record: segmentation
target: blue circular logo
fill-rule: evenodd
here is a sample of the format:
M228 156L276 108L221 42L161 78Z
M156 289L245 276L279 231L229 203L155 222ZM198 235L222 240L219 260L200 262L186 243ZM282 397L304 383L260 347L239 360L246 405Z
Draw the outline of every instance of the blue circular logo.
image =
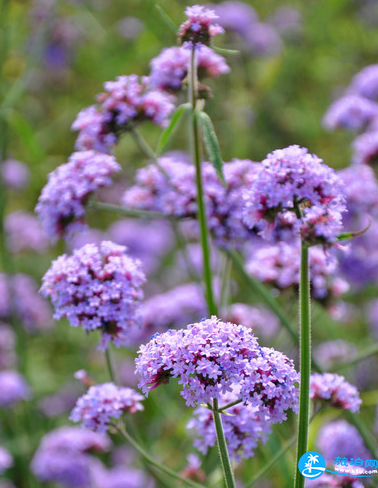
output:
M306 478L315 479L321 476L324 472L326 467L326 463L324 458L318 453L314 451L309 451L303 455L300 459L298 463L298 467L301 474Z

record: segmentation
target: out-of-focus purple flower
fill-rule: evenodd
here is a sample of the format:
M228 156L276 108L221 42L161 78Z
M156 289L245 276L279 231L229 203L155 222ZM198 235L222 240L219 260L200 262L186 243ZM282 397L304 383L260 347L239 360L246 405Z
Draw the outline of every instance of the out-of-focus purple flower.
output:
M224 165L224 172L227 188L220 182L212 165L208 163L203 163L203 181L206 209L208 216L208 225L217 243L222 246L243 244L249 237L255 233L255 229L249 230L243 222L242 216L244 203L243 196L250 185L256 173L258 165L248 160L235 160ZM166 157L160 159L160 163L169 177L169 181L155 165L151 165L138 171L136 176L137 184L126 191L122 203L127 207L158 211L170 215L185 217L195 217L197 211L195 173L194 165Z
M70 420L77 422L81 422L83 426L97 432L105 433L109 425L113 420L118 419L127 412L132 414L144 409L141 403L144 397L132 389L125 387L118 387L112 383L105 383L100 385L91 386L85 395L81 396L77 401L75 406L70 415Z
M26 331L33 332L51 327L53 323L50 309L47 303L38 293L38 286L34 279L27 275L19 273L11 277L0 273L0 318L7 319L14 313L19 317Z
M67 240L67 243L71 251L76 250L74 249L79 249L87 244L94 244L98 247L102 241L106 240L107 236L106 233L101 231L102 230L86 227L86 228L70 234Z
M13 459L10 453L4 448L0 446L0 476L6 470L9 468L13 465Z
M346 198L347 213L343 217L344 221L348 223L348 225L353 223L356 219L358 224L369 216L374 217L378 217L378 184L373 169L365 165L353 165L351 167L338 171L338 175L341 179L344 185L344 191Z
M297 9L288 6L284 6L276 9L272 16L268 19L269 23L284 37L293 38L291 37L296 37L301 33L302 27L302 17L300 13Z
M227 415L222 415L222 420L223 428L226 439L228 451L231 458L239 462L242 458L247 459L253 456L255 450L259 443L265 444L271 431L271 426L274 422L268 415L264 415L252 404L246 404L240 403L231 407L226 410ZM194 441L194 446L205 455L209 448L215 446L217 439L212 411L206 408L201 406L194 410L193 417L189 421L187 425L187 429L194 429L196 437ZM220 396L220 406L225 405L240 398L240 390L237 386L235 391L225 393Z
M349 358L354 356L357 352L357 349L355 345L351 343L341 339L337 339L323 342L314 348L314 355L318 363L322 365L325 370L329 369L336 365L345 361L345 358Z
M49 179L40 196L36 208L38 214L47 235L54 241L67 234L84 228L85 204L92 193L100 187L108 186L112 183L111 176L121 169L114 157L93 151L74 152L69 158L69 162L58 167L49 175Z
M16 363L16 357L15 348L16 338L14 330L8 325L4 323L0 322L0 369L6 369L13 368Z
M168 223L163 221L160 222L156 221L147 223L133 219L122 219L114 223L108 228L108 232L110 239L118 244L126 246L130 256L139 259L142 263L143 270L148 274L153 273L158 267L162 259L169 251L172 247L173 243L173 235L172 230Z
M206 481L206 475L201 468L201 460L197 454L192 453L187 455L186 460L187 458L187 465L181 470L180 475L188 479L202 483Z
M186 329L170 330L160 335L156 334L148 344L140 347L136 361L136 370L140 377L139 386L147 396L150 390L162 384L167 384L171 378L178 378L183 387L181 394L185 399L188 406L211 402L213 398L219 398L221 394L226 392L237 382L240 386L240 398L260 411L262 415L269 414L272 419L279 422L286 418L286 410L290 408L296 410L298 391L295 385L299 377L291 362L287 357L273 349L261 348L250 330L243 326L221 322L214 315L212 318L190 325Z
M31 395L31 391L23 376L16 371L12 370L4 370L0 372L0 408L11 408L18 403L23 400L29 399Z
M279 327L279 321L276 315L275 315L268 309L262 306L253 306L242 303L234 303L229 308L224 315L224 318L228 321L237 324L242 324L246 327L250 327L255 334L264 338L270 338L276 335Z
M211 6L219 17L219 24L227 31L235 32L241 35L245 35L258 21L258 16L254 8L250 5L241 1L227 1L217 4L212 4Z
M149 120L158 125L163 127L167 125L174 106L172 96L158 89L150 89L149 77L140 78L136 75L117 77L115 81L109 81L104 84L104 92L97 95L98 106L92 106L84 109L80 112L72 125L72 129L80 132L76 144L76 148L81 150L88 149L95 149L105 152L110 152L112 148L122 133L132 129L136 124Z
M373 300L368 304L367 309L367 317L368 323L373 334L377 339L378 341L378 300Z
M256 22L253 26L244 36L246 51L253 55L264 56L270 56L279 54L282 50L283 44L282 40L275 28L268 24L260 22Z
M321 243L325 245L333 244L341 230L341 215L345 210L345 201L342 190L342 184L334 170L322 163L321 159L314 155L309 154L306 148L301 148L297 144L283 149L274 151L267 156L253 181L249 192L245 198L244 220L250 228L260 223L269 226L266 230L275 226L279 217L287 211L302 213L298 219L298 231L304 240L308 240L309 244Z
M323 125L329 130L333 130L337 128L345 128L351 130L360 130L367 127L375 117L378 117L378 104L361 96L354 94L349 94L335 101L328 109L323 119Z
M351 84L351 90L357 93L362 96L372 100L378 100L378 64L374 64L366 67L361 70L358 74L353 77Z
M195 5L186 7L185 13L188 18L179 28L178 33L178 37L181 43L185 46L209 45L213 37L219 34L223 34L224 30L220 25L214 22L220 17L212 10L200 5Z
M94 488L154 488L155 484L153 479L147 476L143 471L133 468L120 466L109 469L105 469L101 466L96 472Z
M334 462L334 461L337 456L341 457L352 458L370 459L370 454L364 445L363 441L358 431L355 427L344 420L338 420L336 421L330 422L321 428L317 437L316 443L318 447L318 452L321 452L326 461Z
M31 469L34 474L40 481L57 483L67 488L90 488L94 486L95 477L94 475L97 470L98 462L95 458L88 454L89 451L94 452L103 452L108 450L110 446L110 441L105 435L76 427L61 427L51 432L43 437L31 463Z
M44 232L39 219L32 214L21 210L10 213L5 217L4 228L7 234L7 246L10 252L17 253L26 250L30 250L41 253L45 252L49 246L49 241Z
M360 135L354 140L352 144L353 154L352 158L354 163L359 164L368 164L373 165L377 164L378 158L378 130L366 132Z
M175 91L181 90L183 82L187 75L189 70L190 60L190 51L182 47L172 47L163 50L159 55L151 60L150 64L151 68L150 79L151 86L162 90ZM214 77L230 72L230 69L223 57L216 53L210 48L206 46L201 46L197 51L197 65L199 78Z
M140 262L129 257L126 253L126 248L109 241L103 241L99 247L89 243L69 256L65 254L54 261L44 277L41 289L44 296L51 298L55 311L55 319L67 318L71 326L76 327L81 325L85 331L99 330L103 333L99 348L105 349L108 342L112 341L117 347L123 345L127 342L130 330L138 325L140 318L139 306L143 295L141 288L145 281Z
M144 30L144 26L143 22L139 19L134 17L129 16L123 18L117 22L116 28L118 33L127 40L132 40L137 38Z
M8 159L2 163L1 168L1 176L3 180L4 185L8 188L15 190L19 190L24 188L28 184L30 177L30 172L25 163L12 159Z
M153 296L143 302L141 307L142 323L140 331L136 331L138 341L140 342L147 339L157 332L161 332L171 328L175 328L184 327L186 324L197 321L207 315L207 308L203 290L200 285L193 283L180 285L164 293Z
M280 289L286 289L286 288L299 285L300 269L300 255L298 243L291 244L281 241L274 245L253 246L247 257L247 261L246 268L248 272L261 281L275 286ZM312 247L309 251L309 269L311 285L311 289L313 296L319 300L327 300L333 298L337 298L348 290L348 283L337 274L337 261L335 257L326 254L322 248L318 247Z
M340 408L345 410L349 410L353 412L358 412L362 401L359 396L357 388L347 382L344 377L336 374L328 373L319 374L318 372L311 375L310 382L310 398L314 401L323 400L328 401L332 407Z

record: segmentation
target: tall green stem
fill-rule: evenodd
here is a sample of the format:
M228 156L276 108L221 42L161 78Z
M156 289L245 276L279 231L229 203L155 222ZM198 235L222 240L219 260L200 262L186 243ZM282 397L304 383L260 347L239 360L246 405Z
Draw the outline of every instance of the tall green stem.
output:
M214 398L213 403L213 414L216 431L218 448L221 460L222 468L226 484L226 488L235 488L235 483L231 464L228 453L227 446L222 424L221 415L218 409L218 400Z
M310 385L311 363L311 329L310 306L310 295L308 253L308 248L302 241L301 248L301 262L300 285L300 371L301 375L300 390L300 398L297 447L297 458L295 468L295 488L304 488L305 482L305 478L299 473L298 466L299 459L307 452L308 448L309 415L310 407Z
M105 351L105 355L108 372L109 375L112 382L116 384L117 383L115 374L114 367L111 355L111 352L109 348L110 346L108 345Z
M200 227L201 243L203 254L203 268L204 280L206 288L206 297L209 315L216 315L217 311L212 290L212 279L211 266L210 251L208 239L206 214L204 202L201 169L200 143L198 121L196 112L197 94L197 88L198 82L197 77L196 54L195 48L193 46L191 56L189 83L189 101L192 107L191 126L191 135L192 155L196 170L197 199L198 209L198 218Z

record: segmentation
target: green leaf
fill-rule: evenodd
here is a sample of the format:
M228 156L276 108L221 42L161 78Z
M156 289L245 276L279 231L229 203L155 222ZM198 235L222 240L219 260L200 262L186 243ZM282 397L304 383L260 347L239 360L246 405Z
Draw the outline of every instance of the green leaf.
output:
M204 112L197 112L196 115L198 119L201 130L204 143L207 154L216 171L219 178L225 186L226 184L224 177L222 168L223 164L220 147L212 122L209 116Z
M161 6L157 5L155 5L156 8L163 20L170 29L176 34L177 34L178 28L172 20Z
M156 151L157 155L161 154L164 150L170 137L171 137L175 130L183 114L191 109L191 104L185 103L179 106L174 112L171 118L170 123L166 129L162 133L159 139Z
M218 54L231 55L239 55L241 51L237 50L229 49L217 47L218 46L211 46L214 51L220 53Z
M44 158L44 153L42 149L41 145L37 139L35 132L33 128L26 118L20 113L14 110L7 111L7 121L10 127L17 133L23 144L25 151L28 155L31 161L37 163Z

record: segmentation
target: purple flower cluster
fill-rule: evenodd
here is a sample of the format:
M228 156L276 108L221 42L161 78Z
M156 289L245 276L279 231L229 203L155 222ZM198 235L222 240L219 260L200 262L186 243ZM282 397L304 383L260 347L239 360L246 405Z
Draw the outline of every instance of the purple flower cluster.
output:
M356 137L352 144L353 152L353 162L357 164L373 164L377 162L378 154L378 64L368 66L363 69L353 78L344 95L333 103L328 110L323 120L325 127L332 130L339 127L362 132L361 134Z
M230 457L238 461L252 457L259 442L265 443L271 431L271 426L272 422L268 415L264 415L259 409L249 403L247 404L240 403L227 409L226 415L222 415L222 423L225 436ZM194 446L205 455L209 448L215 445L217 441L216 431L211 410L202 406L194 409L193 416L189 421L187 425L187 429L194 429L196 437L194 441ZM236 386L234 390L220 395L221 404L225 405L236 400L240 397L240 389Z
M162 90L176 92L181 90L185 79L189 71L190 59L190 51L182 47L171 47L163 50L157 57L152 59L150 63L151 69L149 81L152 87ZM197 63L198 75L200 79L208 77L216 77L223 74L229 73L230 69L223 57L216 53L209 47L202 45L197 49Z
M240 384L240 398L246 403L261 411L261 415L269 415L274 422L279 422L286 418L286 410L290 408L296 410L298 393L296 384L300 378L292 363L287 357L273 349L261 348L250 330L243 326L222 322L214 316L212 318L190 325L186 329L170 330L160 335L155 335L149 343L140 347L136 361L136 370L140 377L139 386L147 396L150 389L169 382L170 378L176 378L183 387L181 393L189 407L209 402L230 390L235 383Z
M224 174L227 188L220 182L212 165L206 162L202 166L205 201L208 218L208 225L217 243L222 246L235 245L241 245L254 233L256 229L249 230L243 221L243 196L252 181L259 165L248 160L235 160L224 165ZM197 211L195 173L195 169L193 165L174 158L160 158L160 163L169 177L169 182L164 174L154 165L138 170L136 178L137 184L126 191L122 202L126 207L157 211L165 214L183 217L195 217Z
M37 217L25 211L20 210L11 213L6 216L4 222L4 229L7 235L7 246L9 251L13 253L18 253L25 250L29 250L41 253L45 252L49 246L49 241L42 227L41 223Z
M337 420L324 425L320 430L317 439L317 447L327 461L333 462L337 456L358 459L356 458L366 459L370 459L370 454L364 445L363 441L358 431L355 427L344 420Z
M286 288L299 285L300 269L300 254L298 244L291 244L281 241L274 245L252 246L247 255L247 259L246 268L248 272L260 281L273 285L279 289L286 289ZM322 301L328 301L339 296L347 291L349 287L347 282L337 275L337 261L335 257L327 255L322 248L314 247L309 249L309 269L311 285L311 290L314 297Z
M4 448L0 446L0 475L6 470L12 466L13 464L13 459L9 452Z
M336 374L326 373L321 374L317 373L311 374L310 383L310 397L313 401L324 400L330 403L331 406L354 412L358 412L362 401L359 396L357 388L345 381L344 377Z
M87 393L78 399L76 404L70 415L70 420L77 422L82 422L82 426L101 433L106 432L108 426L113 420L118 419L127 412L132 414L144 409L141 403L144 397L132 389L125 387L118 387L112 383L105 383L103 384L90 387Z
M117 142L120 135L134 127L139 123L149 120L155 124L163 127L168 123L168 119L174 108L173 100L170 95L160 90L152 88L148 77L140 78L136 75L118 76L115 81L109 81L104 84L104 92L97 95L98 105L85 108L80 112L72 125L72 129L80 132L75 147L80 150L93 149L108 153Z
M0 372L0 408L11 408L21 401L26 400L30 398L31 393L30 389L22 375L16 371L12 370L5 370Z
M219 18L214 11L199 5L193 5L195 6L186 7L185 13L188 18L180 27L178 33L178 37L181 43L185 46L209 45L213 37L219 34L223 34L225 29L213 22Z
M306 480L306 488L364 488L364 485L356 478L348 476L333 476L329 474L325 473L322 476L314 480L310 479Z
M8 159L3 162L1 166L1 177L5 186L13 190L20 190L24 188L28 183L30 178L30 172L26 165L18 160Z
M15 346L16 338L14 330L9 325L0 322L0 370L3 369L13 368L15 366L16 360Z
M145 281L140 262L129 257L126 253L126 248L109 241L103 241L100 246L88 244L77 250L70 256L64 254L54 261L44 277L41 289L44 296L51 298L55 311L55 319L67 318L71 326L76 327L81 325L85 331L99 330L103 333L100 348L105 349L110 340L118 347L127 343L129 333L132 328L138 325L140 317L139 305L143 295L141 287Z
M99 465L95 473L95 478L93 488L154 488L155 484L152 478L150 478L141 470L129 467L117 466L110 469L106 469Z
M322 364L322 367L327 370L336 365L345 361L345 358L353 357L357 353L357 349L355 345L342 339L324 341L314 348L314 355L318 363Z
M60 166L50 173L48 183L43 189L36 207L37 212L47 235L54 241L60 237L84 227L85 205L91 194L101 187L110 185L112 175L121 169L114 157L112 156L90 150L73 153L66 164Z
M233 303L228 309L225 314L222 314L226 320L232 323L241 324L252 329L254 333L266 339L274 337L278 331L279 327L279 319L268 309L262 306L253 306L242 303Z
M109 440L105 435L88 430L75 427L61 427L44 436L33 458L31 465L31 469L35 476L42 482L50 482L57 483L67 488L91 488L94 484L94 471L97 467L98 461L88 452L104 452L108 450L110 446Z
M309 154L307 149L294 145L283 149L274 151L267 156L252 183L246 199L244 218L247 225L252 228L259 223L264 223L268 226L266 230L275 226L278 218L288 211L294 212L297 216L297 222L294 228L301 236L304 241L311 245L318 243L329 245L335 243L342 227L340 218L345 210L345 201L342 191L342 185L334 170L325 165L317 156Z
M53 322L50 309L46 301L39 295L37 284L33 278L27 275L20 273L14 275L10 277L5 274L0 274L0 319L6 320L10 318L13 313L20 319L26 331L33 332L51 327Z

